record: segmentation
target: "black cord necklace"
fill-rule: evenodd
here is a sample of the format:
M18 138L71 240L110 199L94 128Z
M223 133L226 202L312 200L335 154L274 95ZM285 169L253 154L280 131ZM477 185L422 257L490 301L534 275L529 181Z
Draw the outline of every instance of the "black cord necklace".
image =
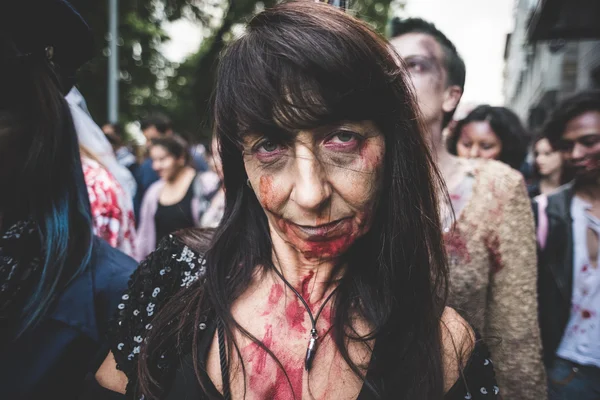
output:
M274 268L275 271L287 287L291 289L295 295L301 302L306 310L311 320L312 328L310 332L311 338L310 336L305 359L305 370L310 371L317 349L317 340L319 339L316 325L319 317L324 308L338 288L339 286L334 289L328 296L322 304L317 313L314 317L309 306L303 297L283 276L275 266Z

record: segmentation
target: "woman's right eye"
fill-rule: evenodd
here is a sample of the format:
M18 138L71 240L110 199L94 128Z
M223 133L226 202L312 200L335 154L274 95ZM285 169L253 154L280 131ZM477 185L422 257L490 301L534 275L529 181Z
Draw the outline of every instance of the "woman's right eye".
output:
M274 152L278 150L280 146L275 142L268 140L266 140L260 144L258 148L258 152L266 153L270 153Z

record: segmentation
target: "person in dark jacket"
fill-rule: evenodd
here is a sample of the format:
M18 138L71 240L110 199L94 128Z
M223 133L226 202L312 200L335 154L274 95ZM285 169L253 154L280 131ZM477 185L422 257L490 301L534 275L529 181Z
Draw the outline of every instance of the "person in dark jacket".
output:
M561 152L564 161L574 175L574 180L551 195L538 197L533 206L537 214L539 251L539 311L545 363L548 369L550 399L596 400L600 398L600 253L599 249L600 227L600 91L582 92L564 101L550 117L546 124L544 131L553 147Z
M92 56L92 39L87 25L69 4L62 0L17 0L1 2L0 10L0 397L4 399L76 399L87 372L95 369L106 353L105 336L108 323L135 266L132 259L93 236L89 202L84 181L77 138L68 105L63 96L73 87L75 70Z

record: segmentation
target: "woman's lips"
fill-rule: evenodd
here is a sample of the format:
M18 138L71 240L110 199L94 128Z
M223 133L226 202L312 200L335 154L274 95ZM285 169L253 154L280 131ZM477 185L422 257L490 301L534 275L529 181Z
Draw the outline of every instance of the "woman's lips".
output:
M325 241L345 235L349 230L351 222L349 218L344 218L329 223L315 226L300 225L287 221L285 221L298 237L308 241Z

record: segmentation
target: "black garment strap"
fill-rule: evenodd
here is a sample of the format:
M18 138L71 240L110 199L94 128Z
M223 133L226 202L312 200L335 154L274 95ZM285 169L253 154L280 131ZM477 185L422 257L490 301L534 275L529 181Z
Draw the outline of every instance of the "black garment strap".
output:
M229 371L225 339L223 321L218 317L217 323L219 350L220 361L222 382L223 388L223 396L225 400L231 400Z

